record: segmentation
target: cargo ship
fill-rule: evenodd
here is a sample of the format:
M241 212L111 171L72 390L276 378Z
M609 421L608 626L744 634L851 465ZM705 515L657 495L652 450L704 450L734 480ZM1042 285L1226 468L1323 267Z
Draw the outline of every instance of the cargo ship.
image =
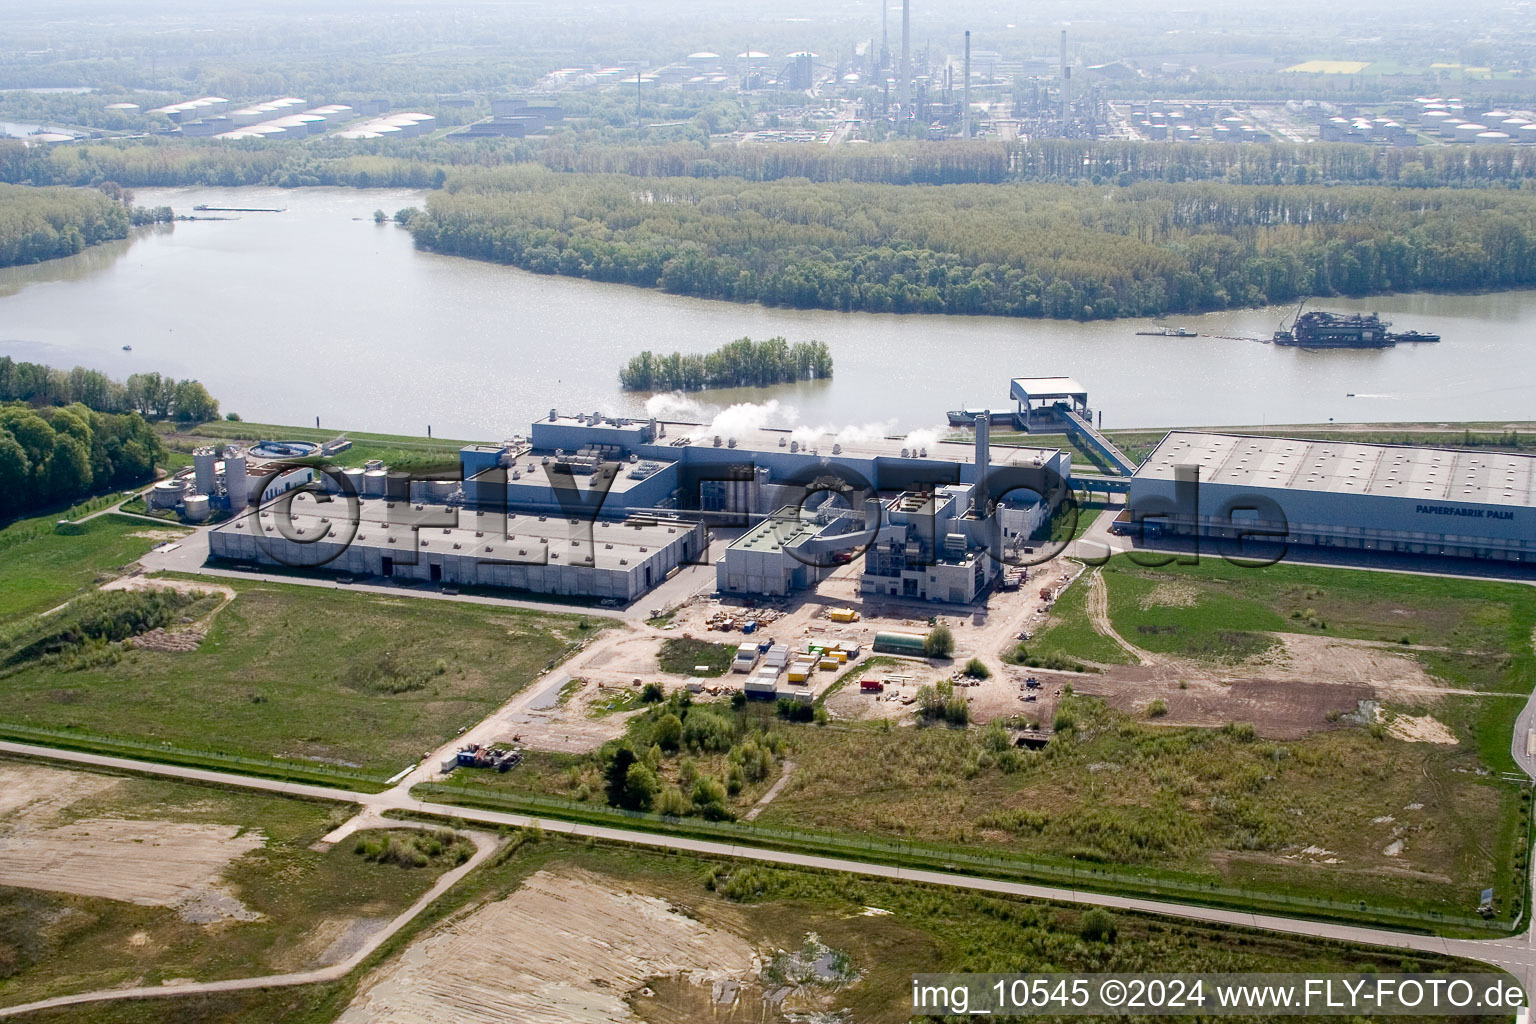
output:
M1440 335L1416 331L1392 332L1390 322L1381 320L1378 314L1340 314L1316 311L1298 314L1289 329L1283 327L1274 333L1273 342L1278 345L1317 349L1332 348L1383 348L1393 346L1400 342L1438 342Z

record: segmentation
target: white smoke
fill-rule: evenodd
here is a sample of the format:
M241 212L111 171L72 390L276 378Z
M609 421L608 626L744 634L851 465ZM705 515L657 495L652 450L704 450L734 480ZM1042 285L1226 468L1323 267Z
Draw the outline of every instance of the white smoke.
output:
M912 449L919 450L935 446L939 440L938 432L928 429L917 429L907 435L903 443L905 447Z
M689 422L704 422L710 414L705 406L678 391L655 394L646 400L645 409L648 417L663 420Z
M709 422L708 434L724 437L739 437L750 431L757 430L770 425L782 425L793 424L799 416L793 407L785 406L775 399L764 403L737 403L717 412Z
M868 443L888 436L895 427L895 420L880 422L841 425L827 424L814 426L807 424L796 425L791 431L790 438L806 446L826 438L826 443L838 442L848 444Z

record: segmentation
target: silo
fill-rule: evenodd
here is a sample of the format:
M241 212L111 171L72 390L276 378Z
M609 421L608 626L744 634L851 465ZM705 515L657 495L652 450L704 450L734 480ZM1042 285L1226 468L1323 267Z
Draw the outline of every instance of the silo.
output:
M210 507L208 495L203 494L189 495L184 498L183 516L190 522L202 522L208 518Z
M1475 140L1479 134L1488 130L1487 126L1479 123L1467 122L1456 126L1454 130L1454 137L1456 141L1471 142Z
M211 447L201 447L194 450L193 456L195 487L198 494L208 495L217 493L217 452Z
M364 472L364 496L371 498L383 497L386 490L386 484L387 472L382 469L372 469Z
M364 496L365 474L363 469L356 467L351 467L344 470L342 475L346 481L352 495L359 497Z
M231 510L238 510L247 507L250 501L250 485L245 454L241 449L232 446L226 449L224 462L225 470L225 488Z

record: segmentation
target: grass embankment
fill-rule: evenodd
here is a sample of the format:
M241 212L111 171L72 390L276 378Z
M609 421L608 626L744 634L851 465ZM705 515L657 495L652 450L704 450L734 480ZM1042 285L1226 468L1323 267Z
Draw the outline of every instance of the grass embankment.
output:
M1035 663L1037 667L1071 668L1082 661L1112 665L1129 663L1132 659L1117 643L1095 630L1087 612L1091 568L1070 584L1053 605L1049 618L1031 637L1006 653L1006 660L1021 664Z
M507 898L535 871L574 872L618 890L661 899L705 925L738 935L763 952L800 949L809 932L846 957L858 979L827 994L831 1003L857 1021L902 1023L911 1019L911 977L918 973L957 971L1159 971L1310 972L1485 970L1465 962L1426 954L1412 956L1290 936L1170 920L1147 915L1104 912L864 877L653 853L522 832L513 836L514 850L464 880L360 970L337 984L153 1003L105 1004L38 1015L49 1024L157 1024L171 1011L199 1024L232 1024L252 1020L282 1020L290 1024L327 1024L347 1006L366 974L449 913ZM707 1003L711 989L660 978L644 1002L646 1020L738 1019ZM737 1005L760 1005L751 988Z
M250 443L261 440L299 440L323 443L344 435L353 442L351 448L320 460L342 467L360 466L372 459L381 460L390 466L403 469L437 467L453 470L458 467L461 447L477 442L464 440L319 428L218 420L176 430L166 435L167 445L186 452L202 444Z
M310 764L323 774L327 768L386 776L419 759L422 751L451 737L458 729L478 721L604 625L604 621L444 602L428 602L282 584L220 581L236 589L237 597L214 617L206 640L193 652L124 649L112 665L86 665L67 671L41 663L20 668L0 687L0 722L113 736L127 741Z
M333 943L345 943L348 929L362 931L396 915L430 887L440 873L467 858L467 842L446 843L416 832L368 831L323 853L309 847L353 812L354 808L155 779L123 778L45 818L27 822L30 834L66 827L75 836L79 822L104 819L221 825L259 834L260 845L227 864L215 885L257 918L204 923L188 920L177 907L129 903L133 882L126 880L123 900L0 886L0 1003L9 1005L67 993L128 985L154 985L173 978L212 980L305 969L342 958L326 953ZM187 1009L171 1002L154 1003L157 1019L174 1020ZM0 760L0 771L54 774L54 770ZM103 1007L87 1009L88 1019L102 1019ZM81 845L98 839L88 828Z
M54 524L68 513L14 522L0 530L0 624L51 609L125 565L134 562L165 539L154 534L173 528L112 514L100 516L57 532ZM179 536L185 531L173 530Z

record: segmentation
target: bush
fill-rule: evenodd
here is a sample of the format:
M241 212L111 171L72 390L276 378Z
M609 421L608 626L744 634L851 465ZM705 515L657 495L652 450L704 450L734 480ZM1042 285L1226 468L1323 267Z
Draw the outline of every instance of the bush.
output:
M1166 701L1161 698L1157 698L1150 702L1147 708L1147 717L1154 718L1165 716L1168 712L1168 707Z
M941 622L933 626L924 638L924 653L930 657L947 658L952 655L954 646L954 638L951 628Z
M1086 941L1113 943L1117 935L1117 922L1113 915L1103 908L1095 907L1083 914L1079 924L1079 935Z
M812 722L816 713L813 705L804 703L795 699L785 697L777 699L776 706L776 713L779 718L794 722Z
M967 662L962 673L966 676L975 679L983 680L990 677L990 672L986 665L978 658L972 657Z
M659 703L665 699L665 694L664 689L658 681L645 684L641 692L641 699L643 703L651 704Z
M651 809L661 789L660 781L655 772L643 763L637 762L628 767L625 778L625 788L628 805L634 809L643 810Z

